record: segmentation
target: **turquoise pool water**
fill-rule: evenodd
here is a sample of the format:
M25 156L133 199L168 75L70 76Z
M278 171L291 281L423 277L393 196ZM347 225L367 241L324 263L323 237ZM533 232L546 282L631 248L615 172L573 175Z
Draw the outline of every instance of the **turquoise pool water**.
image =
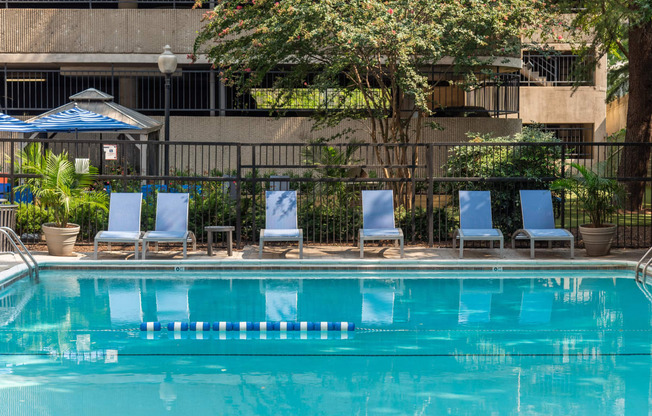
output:
M0 294L0 415L153 415L166 414L273 415L293 413L299 415L622 415L652 415L652 308L627 271L503 273L332 272L172 272L43 271L38 285L24 279ZM217 321L354 321L355 332L304 333L254 332L170 332L165 329L149 337L138 328L142 321L174 322Z

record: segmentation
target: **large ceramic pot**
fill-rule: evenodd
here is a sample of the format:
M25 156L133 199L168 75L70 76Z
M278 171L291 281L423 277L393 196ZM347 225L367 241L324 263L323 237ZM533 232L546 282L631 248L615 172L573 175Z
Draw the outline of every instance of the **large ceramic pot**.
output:
M73 251L77 236L80 230L80 226L76 224L70 224L65 228L55 227L53 223L47 223L42 225L42 229L45 236L49 254L55 256L71 256Z
M616 232L616 224L605 224L604 227L595 228L588 225L580 225L579 228L585 247L587 256L603 256L609 254L613 238Z

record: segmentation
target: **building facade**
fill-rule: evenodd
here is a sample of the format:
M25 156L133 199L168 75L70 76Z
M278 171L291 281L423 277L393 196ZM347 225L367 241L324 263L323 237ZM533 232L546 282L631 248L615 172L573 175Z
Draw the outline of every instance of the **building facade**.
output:
M193 9L194 0L110 0L28 1L4 0L5 9L0 9L0 106L4 112L17 117L37 115L68 102L68 97L87 88L95 88L114 96L117 103L162 120L164 105L164 78L157 68L157 58L168 43L179 59L179 68L172 78L172 116L170 126L172 140L239 142L294 142L319 137L326 137L338 131L313 131L309 108L293 107L281 117L269 117L269 109L265 107L265 95L274 93L264 84L252 94L241 95L220 83L216 73L206 62L190 63L189 55L205 9ZM605 135L604 91L606 87L606 64L597 69L592 82L572 93L569 76L564 69L574 57L556 56L558 68L556 73L548 63L533 54L524 52L524 67L518 58L495 66L494 71L501 78L499 84L487 79L474 91L465 92L453 87L449 79L442 79L434 69L431 77L437 86L432 102L434 108L440 108L436 115L444 130L426 130L425 141L448 142L464 141L468 131L508 135L520 131L521 124L540 123L564 140L579 141L603 140ZM359 128L352 136L363 139L367 136L357 122L334 129ZM279 74L268 74L270 83ZM205 10L212 6L206 1Z

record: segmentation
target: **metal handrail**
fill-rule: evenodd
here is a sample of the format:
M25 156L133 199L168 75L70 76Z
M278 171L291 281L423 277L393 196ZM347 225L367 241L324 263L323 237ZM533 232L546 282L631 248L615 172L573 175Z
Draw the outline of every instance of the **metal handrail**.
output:
M637 282L641 282L644 284L646 283L647 275L647 271L648 267L652 264L652 256L650 256L650 258L645 265L641 274L642 276L642 280L639 279L640 268L643 263L648 256L652 253L652 247L650 247L647 252L643 255L639 261L636 266L635 273L635 277Z
M0 227L0 233L4 234L9 242L13 247L27 266L30 277L35 277L37 280L39 276L39 269L38 264L28 249L24 245L16 233L11 228L7 227ZM16 241L17 241L24 252L16 245ZM29 259L33 264L33 265L27 260Z

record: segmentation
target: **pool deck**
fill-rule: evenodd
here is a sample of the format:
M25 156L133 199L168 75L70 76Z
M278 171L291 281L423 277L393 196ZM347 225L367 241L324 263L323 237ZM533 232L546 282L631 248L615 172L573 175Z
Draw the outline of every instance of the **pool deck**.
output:
M431 248L420 246L410 246L405 248L405 261L434 263L438 262L459 264L467 260L471 263L499 263L516 261L522 263L530 262L529 249L525 248L513 250L506 248L504 257L500 259L498 249L475 248L465 249L464 260L460 261L458 257L458 250L449 247L439 248ZM232 257L227 256L225 249L219 247L213 250L213 256L209 257L204 249L188 253L188 260L183 260L180 250L172 247L156 252L148 252L148 260L154 260L158 263L169 261L173 265L181 265L185 262L215 263L216 266L225 261L252 263L258 262L258 247L249 245L242 250L234 250ZM641 249L613 249L608 256L596 257L587 257L583 249L575 249L575 260L570 260L568 248L537 248L535 263L584 263L588 261L598 265L602 263L606 265L616 262L637 262L647 250ZM352 264L359 260L359 248L351 246L309 245L304 247L304 260L336 264L342 262ZM79 262L80 266L93 260L93 253L86 251L75 252L73 256L67 257L50 256L44 251L31 251L37 262L50 264L59 263L74 263ZM365 247L365 264L369 261L378 264L385 260L400 260L398 248L388 245L383 247L375 246ZM298 248L284 245L265 246L263 260L299 260ZM133 252L126 249L118 251L100 251L98 260L105 264L115 261L122 263L126 260L132 262L134 257ZM22 263L19 255L0 254L0 272ZM89 249L83 246L81 250ZM135 265L143 262L134 262Z

